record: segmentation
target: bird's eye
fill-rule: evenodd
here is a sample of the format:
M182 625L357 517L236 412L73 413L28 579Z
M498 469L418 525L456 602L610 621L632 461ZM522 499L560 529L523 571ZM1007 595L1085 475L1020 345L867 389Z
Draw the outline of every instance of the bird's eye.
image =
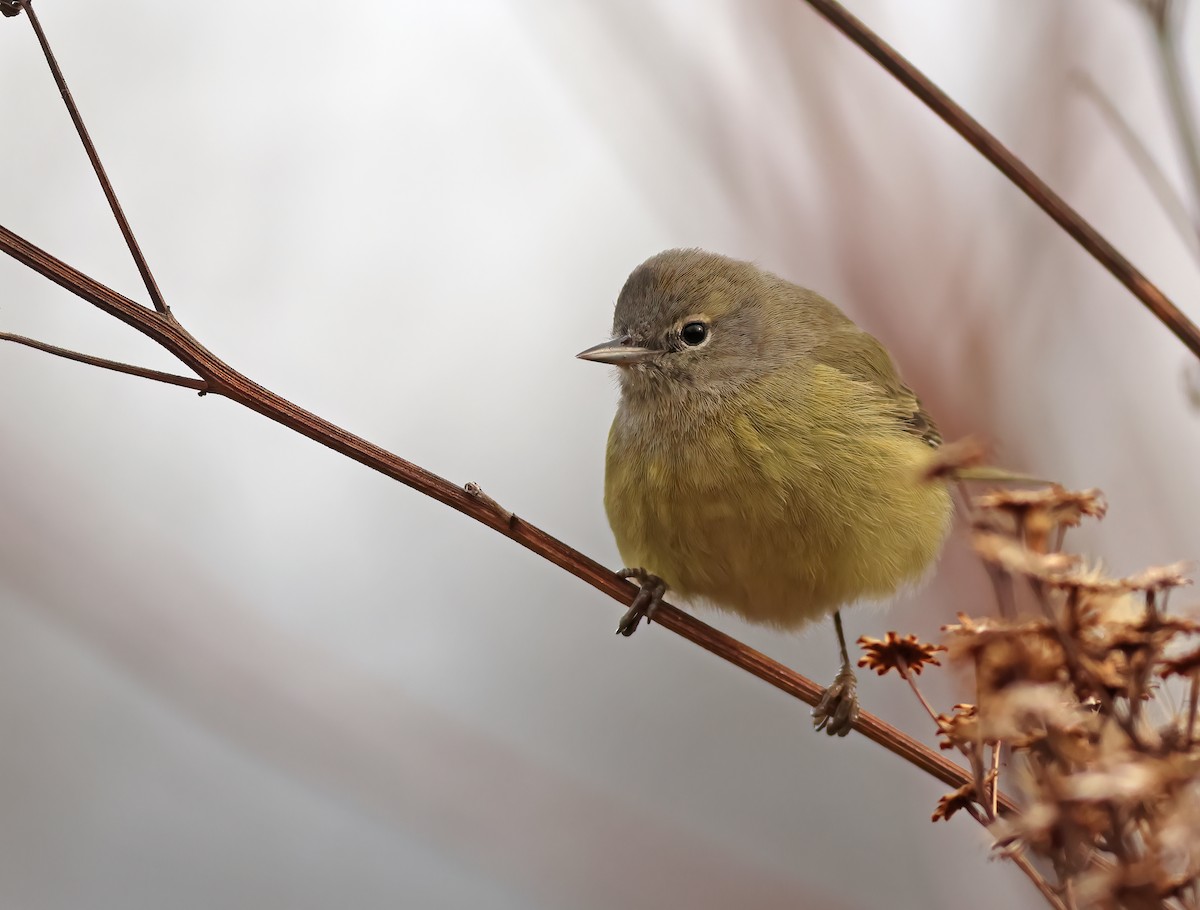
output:
M684 343L689 346L697 346L703 343L707 339L709 332L709 328L707 324L699 321L686 323L681 330L680 335Z

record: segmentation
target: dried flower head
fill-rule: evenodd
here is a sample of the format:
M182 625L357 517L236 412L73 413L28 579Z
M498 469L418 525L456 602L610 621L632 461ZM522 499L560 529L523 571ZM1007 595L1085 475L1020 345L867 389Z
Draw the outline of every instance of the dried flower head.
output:
M1148 567L1140 572L1121 578L1107 578L1100 566L1085 567L1081 565L1074 571L1059 573L1042 579L1048 584L1063 588L1073 588L1090 593L1101 594L1116 594L1137 592L1156 593L1191 584L1192 580L1184 573L1188 568L1188 563L1181 562L1168 565Z
M959 613L959 624L944 626L951 660L968 659L974 663L978 690L982 697L1017 683L1050 683L1062 680L1066 673L1065 655L1058 633L1048 621L1043 620L1015 623L998 620L972 620Z
M963 748L981 741L978 712L975 705L968 704L957 704L953 706L951 714L938 714L935 719L938 726L938 735L945 738L939 744L941 749Z
M1141 802L1154 795L1162 784L1162 770L1159 762L1134 757L1127 760L1101 765L1095 770L1079 770L1064 781L1060 789L1063 800L1120 805Z
M1078 668L1076 683L1077 691L1081 701L1095 697L1102 705L1105 696L1126 698L1143 697L1144 693L1135 694L1134 690L1140 683L1139 667L1144 664L1144 660L1132 661L1129 653L1109 647L1100 647L1083 651L1077 656Z
M968 761L972 781L942 797L932 817L937 822L964 810L988 826L1002 855L1018 858L1035 853L1056 876L1041 889L1054 906L1121 908L1195 906L1200 887L1200 641L1200 622L1166 613L1167 592L1190 582L1184 564L1163 565L1117 579L1100 564L1060 552L1064 529L1105 513L1104 499L1095 491L1070 492L1057 487L1047 490L998 492L979 497L972 527L973 545L989 568L1007 618L972 618L959 613L957 623L943 627L949 660L974 671L975 705L957 704L951 712L935 715L941 749L958 749ZM890 632L886 640L861 639L868 652L859 665L904 671L919 658L905 649L927 649L912 636L902 639ZM1152 701L1166 677L1185 676L1192 682L1181 704ZM993 788L1000 772L1024 791L1020 806ZM1025 863L1035 883L1041 880L1039 871Z
M925 665L930 664L940 666L940 661L933 655L937 652L947 650L943 646L920 642L914 633L902 638L892 631L888 631L884 639L877 639L866 636L859 637L857 644L867 653L857 661L859 666L875 670L880 676L885 675L890 669L895 669L904 677L909 670L916 675L920 675Z
M1047 801L1036 801L1021 813L998 819L989 828L996 840L995 847L1002 852L1010 852L1014 849L1020 850L1022 845L1027 845L1040 852L1049 851L1059 844L1058 828L1061 818L1059 807Z
M973 546L979 556L989 563L1012 575L1020 575L1053 584L1080 564L1079 557L1057 553L1035 552L1013 538L999 533L977 532L973 538Z
M1141 572L1127 577L1122 580L1129 589L1150 592L1162 592L1176 587L1192 585L1193 581L1186 573L1190 568L1190 562L1177 562L1169 565L1148 567Z
M1016 748L1027 748L1053 734L1085 735L1085 719L1069 687L1061 683L1033 683L1021 681L983 694L978 734L987 742L1004 741Z
M1190 876L1171 875L1154 856L1122 863L1116 866L1098 867L1079 876L1076 892L1076 905L1100 908L1157 908L1165 906L1163 902L1177 896L1191 880Z
M995 491L975 498L975 506L984 513L1003 514L1012 526L1013 536L1022 541L1023 545L1033 552L1044 553L1049 552L1052 536L1079 524L1083 516L1102 518L1108 507L1098 490L1068 491L1057 484L1037 490L1015 490Z
M967 809L976 802L976 789L974 783L968 783L941 797L931 817L931 821L949 820L956 812Z
M1200 647L1179 656L1162 661L1160 675L1165 678L1173 675L1184 676L1192 676L1200 670Z
M1124 606L1119 609L1095 608L1091 605L1095 598L1086 598L1088 604L1078 615L1078 625L1070 633L1076 642L1078 672L1076 682L1081 699L1093 695L1145 700L1154 686L1153 675L1188 675L1189 669L1200 665L1200 655L1186 655L1165 661L1164 655L1179 636L1195 635L1200 628L1194 621L1175 616L1166 616L1148 606L1146 600L1123 593L1114 598L1108 598L1107 603ZM1174 572L1142 573L1147 581L1169 581L1179 576ZM1107 595L1102 595L1098 600L1103 604Z
M1153 615L1148 613L1145 622L1146 626L1156 630L1181 635L1195 635L1200 634L1200 621L1190 619L1176 615Z
M1084 516L1103 518L1107 510L1107 504L1102 493L1096 489L1070 491L1058 485L1052 485L1038 490L1011 490L995 491L976 497L975 504L980 508L1007 511L1018 515L1039 510L1051 512L1056 518L1056 523L1075 527Z

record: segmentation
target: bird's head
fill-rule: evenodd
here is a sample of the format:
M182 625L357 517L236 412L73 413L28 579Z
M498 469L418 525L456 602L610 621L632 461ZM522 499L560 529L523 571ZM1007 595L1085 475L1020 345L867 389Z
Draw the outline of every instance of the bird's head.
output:
M808 306L804 295L808 293L748 263L696 249L676 249L660 253L638 266L627 279L616 304L612 338L577 354L581 359L619 366L622 390L627 398L722 394L784 364L811 349Z

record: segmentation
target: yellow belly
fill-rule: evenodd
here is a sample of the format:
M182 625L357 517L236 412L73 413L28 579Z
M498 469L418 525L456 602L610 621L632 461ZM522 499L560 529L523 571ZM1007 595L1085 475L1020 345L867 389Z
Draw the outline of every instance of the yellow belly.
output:
M808 376L801 394L779 383L747 391L755 397L731 398L716 413L657 438L651 420L619 412L610 434L606 475L606 509L623 561L658 575L680 596L704 600L756 622L792 629L858 599L882 597L919 578L937 557L948 527L951 505L945 485L919 482L917 473L930 454L928 446L906 430L882 402L839 374L818 371ZM828 414L839 415L835 425L824 417Z

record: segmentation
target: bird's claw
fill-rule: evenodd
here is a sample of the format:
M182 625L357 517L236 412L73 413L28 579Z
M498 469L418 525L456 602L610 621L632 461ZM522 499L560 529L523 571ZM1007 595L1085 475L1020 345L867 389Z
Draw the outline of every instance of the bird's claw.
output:
M627 637L633 634L644 617L649 623L661 603L666 590L666 584L662 579L640 568L624 568L618 574L625 578L634 579L639 583L640 588L631 605L620 621L616 633Z
M818 731L824 730L830 736L844 736L848 734L857 720L860 712L857 694L857 679L849 663L843 665L833 683L825 690L820 701L812 711L814 729Z

